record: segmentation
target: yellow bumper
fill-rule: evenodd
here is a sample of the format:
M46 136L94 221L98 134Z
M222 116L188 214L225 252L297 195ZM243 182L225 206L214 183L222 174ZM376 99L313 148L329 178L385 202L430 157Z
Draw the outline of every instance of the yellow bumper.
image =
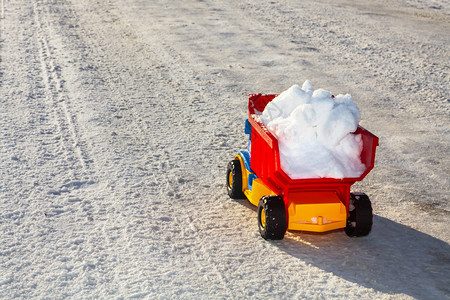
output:
M316 232L323 232L343 228L346 226L347 213L345 205L344 206L335 192L302 192L289 196L288 209L289 220L288 225L288 230L300 230Z

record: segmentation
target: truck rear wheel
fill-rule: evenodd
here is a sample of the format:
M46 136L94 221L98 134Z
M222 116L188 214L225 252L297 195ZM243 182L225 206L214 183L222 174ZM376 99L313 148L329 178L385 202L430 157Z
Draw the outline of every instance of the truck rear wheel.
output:
M371 204L369 197L365 194L361 193L350 194L349 212L349 216L347 220L347 225L345 229L346 234L351 237L358 237L365 236L369 234L371 230L373 221L373 214Z
M246 198L242 190L242 174L241 165L239 160L234 160L230 161L227 167L227 174L226 178L227 184L227 191L230 198L235 199L242 199Z
M267 240L279 240L283 239L287 228L287 222L286 217L285 206L282 197L278 196L264 196L259 200L258 211L258 219L259 231L262 237Z

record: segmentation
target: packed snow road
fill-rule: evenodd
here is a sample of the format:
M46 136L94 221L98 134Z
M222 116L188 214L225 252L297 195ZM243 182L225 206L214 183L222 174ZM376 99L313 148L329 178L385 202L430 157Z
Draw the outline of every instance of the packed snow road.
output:
M450 299L449 197L450 173L449 79L450 9L447 1L404 0L392 1L293 1L222 0L154 1L131 0L90 1L6 0L0 26L0 298L172 298L395 299ZM372 200L375 215L373 231L367 238L351 239L340 231L323 234L288 232L284 240L270 243L259 236L255 210L245 201L230 201L225 190L225 169L228 161L247 144L243 131L248 93L277 93L308 80L335 93L350 93L362 112L362 125L381 138L375 168L355 189L368 193Z

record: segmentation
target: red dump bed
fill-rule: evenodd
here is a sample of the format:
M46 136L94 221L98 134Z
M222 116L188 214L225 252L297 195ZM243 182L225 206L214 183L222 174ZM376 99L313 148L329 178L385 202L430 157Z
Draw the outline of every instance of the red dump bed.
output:
M363 143L363 149L361 155L361 161L366 167L365 171L359 178L346 178L342 179L324 178L300 179L292 179L281 169L278 142L276 138L271 134L259 119L255 116L262 113L267 104L274 99L277 95L273 95L251 94L249 98L248 108L249 112L249 121L252 126L251 135L251 168L255 174L265 182L272 190L278 194L284 194L288 189L290 190L298 188L303 190L307 189L316 190L337 190L338 194L344 195L348 193L350 187L354 182L362 180L374 167L375 153L378 142L378 138L370 132L359 126L355 134L361 134Z

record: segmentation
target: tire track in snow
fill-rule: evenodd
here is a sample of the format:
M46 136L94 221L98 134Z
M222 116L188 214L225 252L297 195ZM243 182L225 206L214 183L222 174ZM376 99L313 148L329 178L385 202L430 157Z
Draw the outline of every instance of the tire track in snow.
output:
M80 188L85 171L73 146L74 140L68 131L63 108L54 102L61 100L57 94L61 92L58 87L62 79L58 77L58 65L54 60L50 38L40 31L44 26L38 30L39 19L34 2L22 1L11 4L9 18L1 21L8 29L6 36L2 41L2 67L6 79L1 87L2 97L2 113L6 111L7 117L2 119L2 145L5 141L6 158L2 156L2 174L6 170L1 183L2 215L1 221L2 243L0 254L2 273L9 277L1 288L0 297L31 297L40 295L50 282L58 282L61 289L69 280L77 277L77 270L68 261L67 256L84 241L73 226L74 221L83 222L83 215L77 213L83 208L78 191L72 192ZM70 294L70 288L63 292ZM7 268L3 273L3 267Z
M73 78L64 77L72 66L66 60L78 58L61 55L61 36L51 30L64 23L55 22L47 10L55 12L58 8L57 3L31 2L24 1L13 6L15 19L22 21L17 26L17 42L8 41L9 57L15 51L24 55L18 59L19 63L13 62L6 72L9 77L14 76L10 83L12 92L2 102L10 113L10 121L5 121L9 133L8 140L18 145L9 151L15 154L15 160L10 160L20 166L6 172L12 180L4 185L12 192L5 199L5 207L10 207L12 214L8 212L3 215L11 219L10 225L2 223L9 238L5 240L5 245L0 256L6 259L5 265L17 271L4 292L28 296L41 295L45 285L53 286L55 293L70 295L81 287L95 287L97 280L105 280L102 269L114 268L114 262L107 263L108 259L114 260L114 255L108 252L101 253L98 248L116 238L113 225L107 227L107 236L103 235L102 228L106 214L110 209L108 202L99 204L100 200L107 199L104 182L97 184L91 180L98 180L91 159L89 144L85 142L86 135L79 123L80 110L76 109L80 101L72 101L82 94L66 89L65 82L72 83ZM60 21L70 16L70 11L61 12ZM15 256L2 256L9 247ZM77 264L77 258L83 262ZM24 78L21 83L17 78Z
M74 115L69 108L71 99L65 90L63 83L64 81L61 77L61 68L54 60L54 54L51 50L50 41L48 34L48 24L42 21L45 8L39 7L38 1L33 1L33 12L38 42L41 65L45 87L46 96L54 111L58 120L58 135L62 136L62 141L66 150L66 154L70 157L73 153L83 170L81 176L85 175L89 176L89 170L91 162L86 148L82 146L82 143ZM90 180L85 178L85 182Z

